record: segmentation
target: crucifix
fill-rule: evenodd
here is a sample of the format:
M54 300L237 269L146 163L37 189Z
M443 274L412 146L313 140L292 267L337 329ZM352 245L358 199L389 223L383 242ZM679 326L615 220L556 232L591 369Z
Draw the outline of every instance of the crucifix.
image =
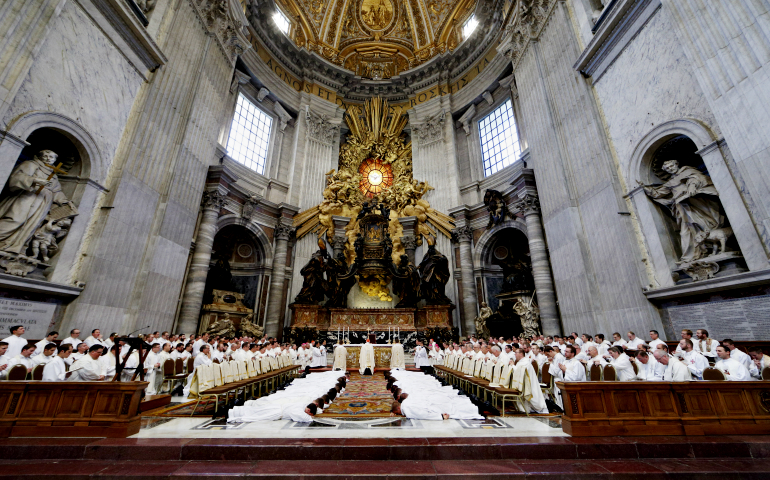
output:
M67 173L65 170L61 169L61 168L63 164L61 161L58 165L54 166L51 165L50 168L52 168L52 172L47 176L46 182L50 181L53 177L54 175L59 174L63 174ZM45 185L39 185L41 186L37 189L36 194L40 194Z

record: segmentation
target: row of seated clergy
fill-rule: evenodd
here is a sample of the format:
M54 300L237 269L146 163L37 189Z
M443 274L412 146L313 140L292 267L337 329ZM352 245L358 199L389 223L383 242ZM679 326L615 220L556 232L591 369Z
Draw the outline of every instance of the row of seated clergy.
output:
M283 356L273 357L253 358L246 361L231 360L218 363L212 362L204 352L196 357L194 370L188 377L188 381L184 391L185 396L191 395L195 396L211 388L254 377L291 365L293 361L288 357Z
M496 355L496 350L491 358L482 358L474 359L467 357L449 356L444 359L446 368L460 372L467 378L476 378L489 382L486 386L493 392L511 390L521 392L521 400L516 400L520 410L527 412L532 411L536 413L548 413L539 377L538 364L527 357L523 349L518 348L512 358L502 355Z

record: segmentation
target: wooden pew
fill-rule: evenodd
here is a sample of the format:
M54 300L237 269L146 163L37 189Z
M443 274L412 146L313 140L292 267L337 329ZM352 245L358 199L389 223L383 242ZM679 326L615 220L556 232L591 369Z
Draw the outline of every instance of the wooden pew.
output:
M105 437L122 438L139 432L141 419L139 408L143 390L147 387L148 382L70 382L4 381L0 390L0 437Z
M556 382L562 393L565 413L562 417L562 431L573 436L630 436L653 435L721 435L770 434L770 383L757 381L742 382L724 381L661 382L634 382Z

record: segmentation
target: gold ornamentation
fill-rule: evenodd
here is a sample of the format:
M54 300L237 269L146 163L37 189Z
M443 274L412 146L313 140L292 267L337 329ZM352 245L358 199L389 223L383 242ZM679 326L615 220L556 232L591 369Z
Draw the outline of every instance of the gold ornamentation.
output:
M361 3L361 17L364 23L369 27L375 30L383 30L389 25L394 16L394 10L393 5L390 0L363 0Z
M327 186L323 193L323 203L298 214L294 220L298 239L311 232L331 238L335 232L332 217L336 215L352 218L345 231L347 239L346 258L349 263L355 258L353 243L360 230L356 218L364 201L368 200L361 188L364 173L368 176L372 169L361 172L362 162L374 162L383 172L389 169L392 174L377 192L374 200L390 209L388 230L393 241L392 259L396 262L405 251L401 241L403 231L398 217L415 216L418 220L417 229L418 245L424 236L432 243L438 231L450 238L454 223L452 218L440 212L435 211L423 197L433 188L425 182L419 182L412 177L411 142L407 142L403 130L408 120L400 107L389 107L387 102L378 97L366 102L362 107L351 106L346 113L346 122L350 131L346 143L340 147L338 171L333 170L327 173ZM371 179L367 177L367 183L371 184Z

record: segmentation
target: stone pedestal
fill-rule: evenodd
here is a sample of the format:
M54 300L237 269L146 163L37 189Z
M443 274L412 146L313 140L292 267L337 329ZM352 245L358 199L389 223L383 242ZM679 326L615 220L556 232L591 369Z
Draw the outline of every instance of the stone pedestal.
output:
M413 216L408 217L400 217L398 220L402 226L403 232L401 242L410 261L413 265L415 262L415 253L417 245L416 227L417 223L417 217Z
M673 271L673 276L677 284L681 284L695 282L714 278L727 276L748 271L745 265L743 258L739 252L724 252L716 255L681 264Z
M324 307L316 305L310 305L292 304L288 307L292 310L292 316L291 327L304 328L315 328L321 330L325 330L329 325L329 310Z

